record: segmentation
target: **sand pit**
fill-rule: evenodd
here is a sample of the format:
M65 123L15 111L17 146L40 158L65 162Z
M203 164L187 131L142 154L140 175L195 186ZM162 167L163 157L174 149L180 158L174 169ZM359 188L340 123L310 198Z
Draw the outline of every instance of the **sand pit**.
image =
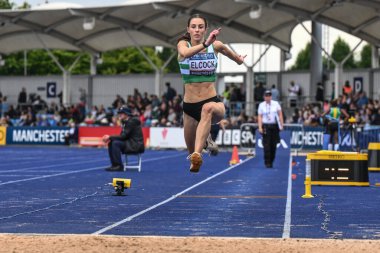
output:
M380 248L380 240L341 240L327 239L323 240L319 239L278 239L244 238L197 237L135 237L113 236L77 235L16 235L2 234L0 237L0 253L39 252L53 252L57 253L90 252L118 253L123 252L144 253L148 252L157 253L184 252L188 253L197 252L208 253L206 252L225 253L237 252L242 253L248 252L263 253L283 253L287 252L298 253L356 253L377 252Z

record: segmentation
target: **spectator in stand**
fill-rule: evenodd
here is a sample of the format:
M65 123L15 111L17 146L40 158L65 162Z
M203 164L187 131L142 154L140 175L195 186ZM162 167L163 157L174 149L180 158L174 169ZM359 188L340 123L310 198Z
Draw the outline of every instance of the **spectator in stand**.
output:
M234 84L232 84L231 87L230 104L231 111L230 114L231 116L235 116L239 115L240 112L238 104L239 103L240 95L240 89Z
M230 88L229 86L226 86L225 89L222 94L223 100L223 102L227 108L228 108L230 104L229 105L231 93Z
M84 125L93 125L95 123L95 119L92 117L92 113L91 112L87 113L87 114L83 122L86 124Z
M83 104L85 106L87 103L87 97L86 90L83 88L79 88L80 95L79 98L79 102Z
M295 108L293 113L291 119L290 123L295 124L302 124L303 120L302 122L302 117L300 115L300 110L297 108Z
M138 111L141 114L145 107L143 103L142 97L141 96L137 96L135 100L135 107Z
M22 112L22 113L20 117L19 126L35 126L36 119L34 113L33 115L32 108L28 106L27 111Z
M171 86L170 82L166 82L165 84L167 88L167 90L165 94L166 101L172 101L177 94L176 90L173 88Z
M289 106L292 107L296 107L297 105L297 101L300 87L299 89L299 87L297 83L296 85L294 81L291 81L290 83L290 87L288 89L289 94L288 96L289 102Z
M18 107L21 111L22 107L23 104L24 106L27 102L27 94L25 86L24 88L23 86L18 96Z
M53 116L54 121L55 121L57 126L62 126L61 119L61 115L60 117L59 111L55 111L54 115Z
M178 125L176 112L175 112L173 108L169 108L167 119L169 123L170 122L172 126L176 126Z
M19 111L16 110L13 105L10 105L7 114L10 117L8 118L15 119L20 116L20 115Z
M36 125L37 126L45 127L49 127L50 125L48 120L46 114L39 114L35 117L37 118Z
M59 99L59 104L62 105L63 105L63 93L64 92L60 91L57 96Z
M3 116L5 117L0 117L0 126L9 127L13 126L12 122L9 116L7 115Z
M345 95L349 97L352 95L353 91L353 90L348 80L346 80L345 84L342 89L343 96L344 95Z
M163 101L160 106L159 109L159 119L165 118L165 120L168 116L169 111L168 104L164 101Z
M133 97L136 102L139 98L141 99L142 98L141 94L137 88L135 88L134 91Z
M39 95L37 96L35 102L34 100L32 104L33 106L33 110L37 112L43 110L45 110L47 108L47 104Z
M148 96L148 93L146 92L144 92L144 96L142 100L144 106L148 106L146 105L151 104L151 102Z
M271 90L272 96L272 100L274 101L278 101L276 102L280 101L280 93L278 89L277 89L275 84L272 84Z
M376 108L378 109L374 110L374 113L371 121L371 125L380 125L380 108Z
M155 109L155 107L159 107L161 102L160 101L157 96L158 95L152 94L151 97L152 108Z
M318 82L317 85L317 87L315 99L318 102L322 102L323 104L324 99L325 101L324 96L324 88L322 83L320 82Z
M145 108L144 114L143 114L145 121L146 126L150 126L151 121L152 117L152 105L150 104L148 104Z
M177 95L174 99L172 107L177 116L176 121L181 125L183 110L181 104L181 96Z
M101 106L99 109L98 113L96 117L95 123L98 124L103 124L101 125L108 124L108 121L106 115L107 117L106 111L104 107L105 106Z
M357 104L358 108L362 108L367 105L369 104L369 100L367 96L366 97L366 92L364 91L360 91L358 94L358 99L356 101L356 106Z
M170 124L172 123L168 122L166 118L161 118L159 121L159 122L157 126L158 127L167 127L172 125Z
M7 100L7 96L3 96L2 101L2 103L0 113L0 117L3 116L4 116L4 114L8 112L9 108L9 104Z
M112 107L115 109L119 108L120 104L123 105L125 104L125 100L118 94L117 93L116 98L113 102L112 105Z
M72 105L70 110L71 118L72 119L74 120L75 124L79 124L83 119L80 111L80 106L78 105Z
M54 103L56 102L51 102L49 107L47 108L46 113L49 114L54 114L57 110L58 112L58 106Z
M260 82L259 81L256 85L256 87L254 89L254 100L256 107L256 115L257 113L259 104L264 101L264 96L265 88L264 88L262 83Z
M330 100L331 98L331 100L336 99L335 92L335 82L332 82L331 86L332 85L331 96Z

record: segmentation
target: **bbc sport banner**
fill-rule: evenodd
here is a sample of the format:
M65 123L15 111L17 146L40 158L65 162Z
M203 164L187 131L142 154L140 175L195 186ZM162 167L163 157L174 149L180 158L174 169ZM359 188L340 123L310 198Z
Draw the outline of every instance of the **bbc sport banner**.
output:
M55 145L64 145L65 141L65 136L69 131L69 127L9 127L7 129L6 136L7 144L31 144L36 145L34 144Z
M6 143L6 136L7 128L5 127L0 127L0 145L5 145Z

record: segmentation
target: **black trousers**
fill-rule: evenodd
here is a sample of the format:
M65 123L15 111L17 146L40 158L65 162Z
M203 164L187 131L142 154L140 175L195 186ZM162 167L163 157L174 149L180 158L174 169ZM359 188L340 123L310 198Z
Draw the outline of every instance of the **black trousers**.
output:
M124 151L126 146L125 141L115 140L111 141L110 141L108 145L108 150L110 159L112 166L122 166L122 156L121 156Z
M265 165L272 165L274 161L276 153L277 143L279 143L280 142L279 129L277 124L263 124L263 139L264 155L264 159Z

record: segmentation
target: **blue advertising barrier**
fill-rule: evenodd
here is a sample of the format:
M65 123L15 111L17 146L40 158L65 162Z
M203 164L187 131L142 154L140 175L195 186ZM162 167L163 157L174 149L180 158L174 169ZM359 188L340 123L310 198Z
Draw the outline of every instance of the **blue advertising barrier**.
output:
M65 142L65 136L69 131L69 127L7 127L7 136L6 140L7 144L31 144L36 145L34 144L53 145L63 145Z
M380 126L372 126L370 127L353 129L349 127L343 127L340 132L340 151L359 151L368 148L368 144L371 142L380 142ZM318 127L306 126L300 127L296 125L292 126L285 126L285 131L289 131L291 148L299 150L319 150L323 149L324 133L325 129L319 125ZM242 125L241 132L241 147L246 148L255 148L255 143L254 141L257 124L246 123Z

